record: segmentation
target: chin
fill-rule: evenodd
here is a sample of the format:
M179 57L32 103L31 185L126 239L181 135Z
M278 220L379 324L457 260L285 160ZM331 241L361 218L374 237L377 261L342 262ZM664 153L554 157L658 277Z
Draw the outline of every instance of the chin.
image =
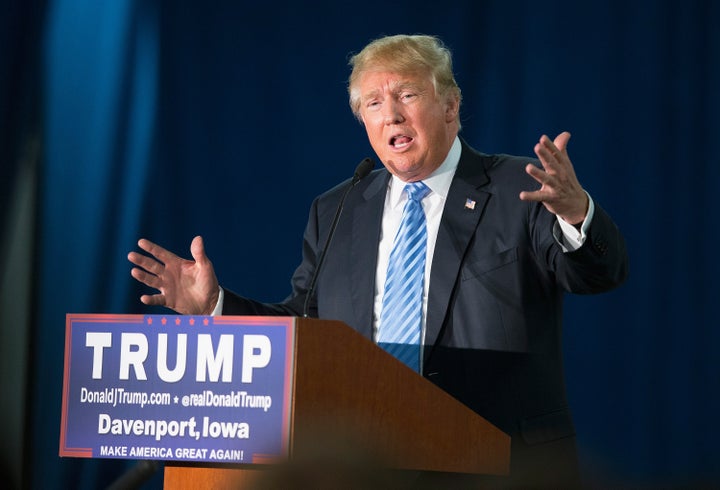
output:
M396 170L398 174L402 175L409 174L414 174L421 170L421 166L414 162L409 161L405 158L398 158L397 155L391 155L387 160L387 161L391 167Z

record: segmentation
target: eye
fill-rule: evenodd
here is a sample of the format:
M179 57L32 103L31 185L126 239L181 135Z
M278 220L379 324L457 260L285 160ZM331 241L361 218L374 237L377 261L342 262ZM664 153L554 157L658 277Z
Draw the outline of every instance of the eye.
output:
M404 101L408 101L412 100L417 97L417 94L413 92L405 92L401 94L400 98Z
M370 110L377 110L380 106L380 101L376 100L369 100L366 104L366 108Z

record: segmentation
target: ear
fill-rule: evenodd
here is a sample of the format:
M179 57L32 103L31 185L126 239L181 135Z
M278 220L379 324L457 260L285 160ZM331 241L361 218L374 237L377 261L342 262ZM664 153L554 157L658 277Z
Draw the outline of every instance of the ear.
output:
M450 123L456 120L458 116L459 111L460 101L459 97L455 94L451 94L447 96L446 104L445 117L446 123Z

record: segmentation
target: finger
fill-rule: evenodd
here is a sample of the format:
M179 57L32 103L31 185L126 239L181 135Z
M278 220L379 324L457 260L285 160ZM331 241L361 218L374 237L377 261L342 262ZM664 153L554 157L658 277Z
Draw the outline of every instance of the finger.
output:
M161 273L164 267L162 263L159 262L153 258L134 252L130 252L127 257L130 262L139 267L153 274L157 275Z
M567 157L567 145L572 134L566 131L558 135L553 142L547 135L542 135L538 144L540 150L544 154L559 161L561 157Z
M526 167L526 172L538 182L542 185L548 184L553 177L546 171L537 167L536 165L532 164L528 164Z
M157 276L148 273L141 269L137 268L133 268L131 271L131 276L137 280L145 285L155 289L159 290L162 285L162 280Z
M526 201L544 202L548 201L551 196L548 192L541 190L536 191L524 191L520 192L519 197L521 200Z
M560 153L560 150L550 138L546 135L542 135L540 139L538 144L544 149L548 152L553 155Z
M140 239L138 242L138 246L143 250L147 252L163 263L166 263L170 260L178 257L176 255L164 248L146 239Z
M534 151L540 162L545 171L550 172L554 172L557 168L558 164L556 154L542 142L538 142L534 147Z
M558 135L553 142L555 147L562 152L567 153L567 145L571 137L571 133L565 131Z
M562 155L562 150L556 146L554 142L545 135L543 135L540 140L536 146L536 153L542 153L546 158L551 159L556 159Z
M540 145L547 148L550 152L554 154L558 154L564 151L571 136L571 134L567 131L560 134L552 141L547 135L542 135L539 141Z
M552 141L546 138L536 145L534 149L537 156L543 168L550 175L563 174L570 163L567 153L557 148Z
M153 295L142 295L140 298L141 302L147 305L154 306L165 306L165 296L158 294Z

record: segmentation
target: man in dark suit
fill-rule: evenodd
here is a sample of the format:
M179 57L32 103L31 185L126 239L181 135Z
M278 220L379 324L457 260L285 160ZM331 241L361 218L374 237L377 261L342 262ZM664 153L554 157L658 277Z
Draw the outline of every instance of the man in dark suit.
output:
M534 149L539 160L530 163L524 158L479 153L458 137L461 95L453 77L450 53L437 38L426 36L389 36L372 42L351 60L353 68L349 84L350 102L384 168L370 173L348 194L330 251L318 276L316 294L308 301L310 316L341 320L376 342L390 325L380 321L390 258L408 197L404 184L422 181L430 190L421 202L424 215L424 275L418 287L422 298L419 357L416 370L512 436L511 478L502 482L511 485L575 487L579 485L573 426L565 394L561 346L562 299L564 292L597 294L622 284L627 274L627 257L623 238L611 219L580 186L567 153L568 133L563 133L553 140L543 135ZM345 182L318 197L313 203L304 237L303 260L293 276L293 293L282 303L266 305L221 289L199 236L191 244L192 261L187 261L144 239L138 245L153 257L131 252L128 259L136 265L132 277L161 292L140 298L146 304L163 305L185 314L302 315L308 290L338 205L349 184Z

